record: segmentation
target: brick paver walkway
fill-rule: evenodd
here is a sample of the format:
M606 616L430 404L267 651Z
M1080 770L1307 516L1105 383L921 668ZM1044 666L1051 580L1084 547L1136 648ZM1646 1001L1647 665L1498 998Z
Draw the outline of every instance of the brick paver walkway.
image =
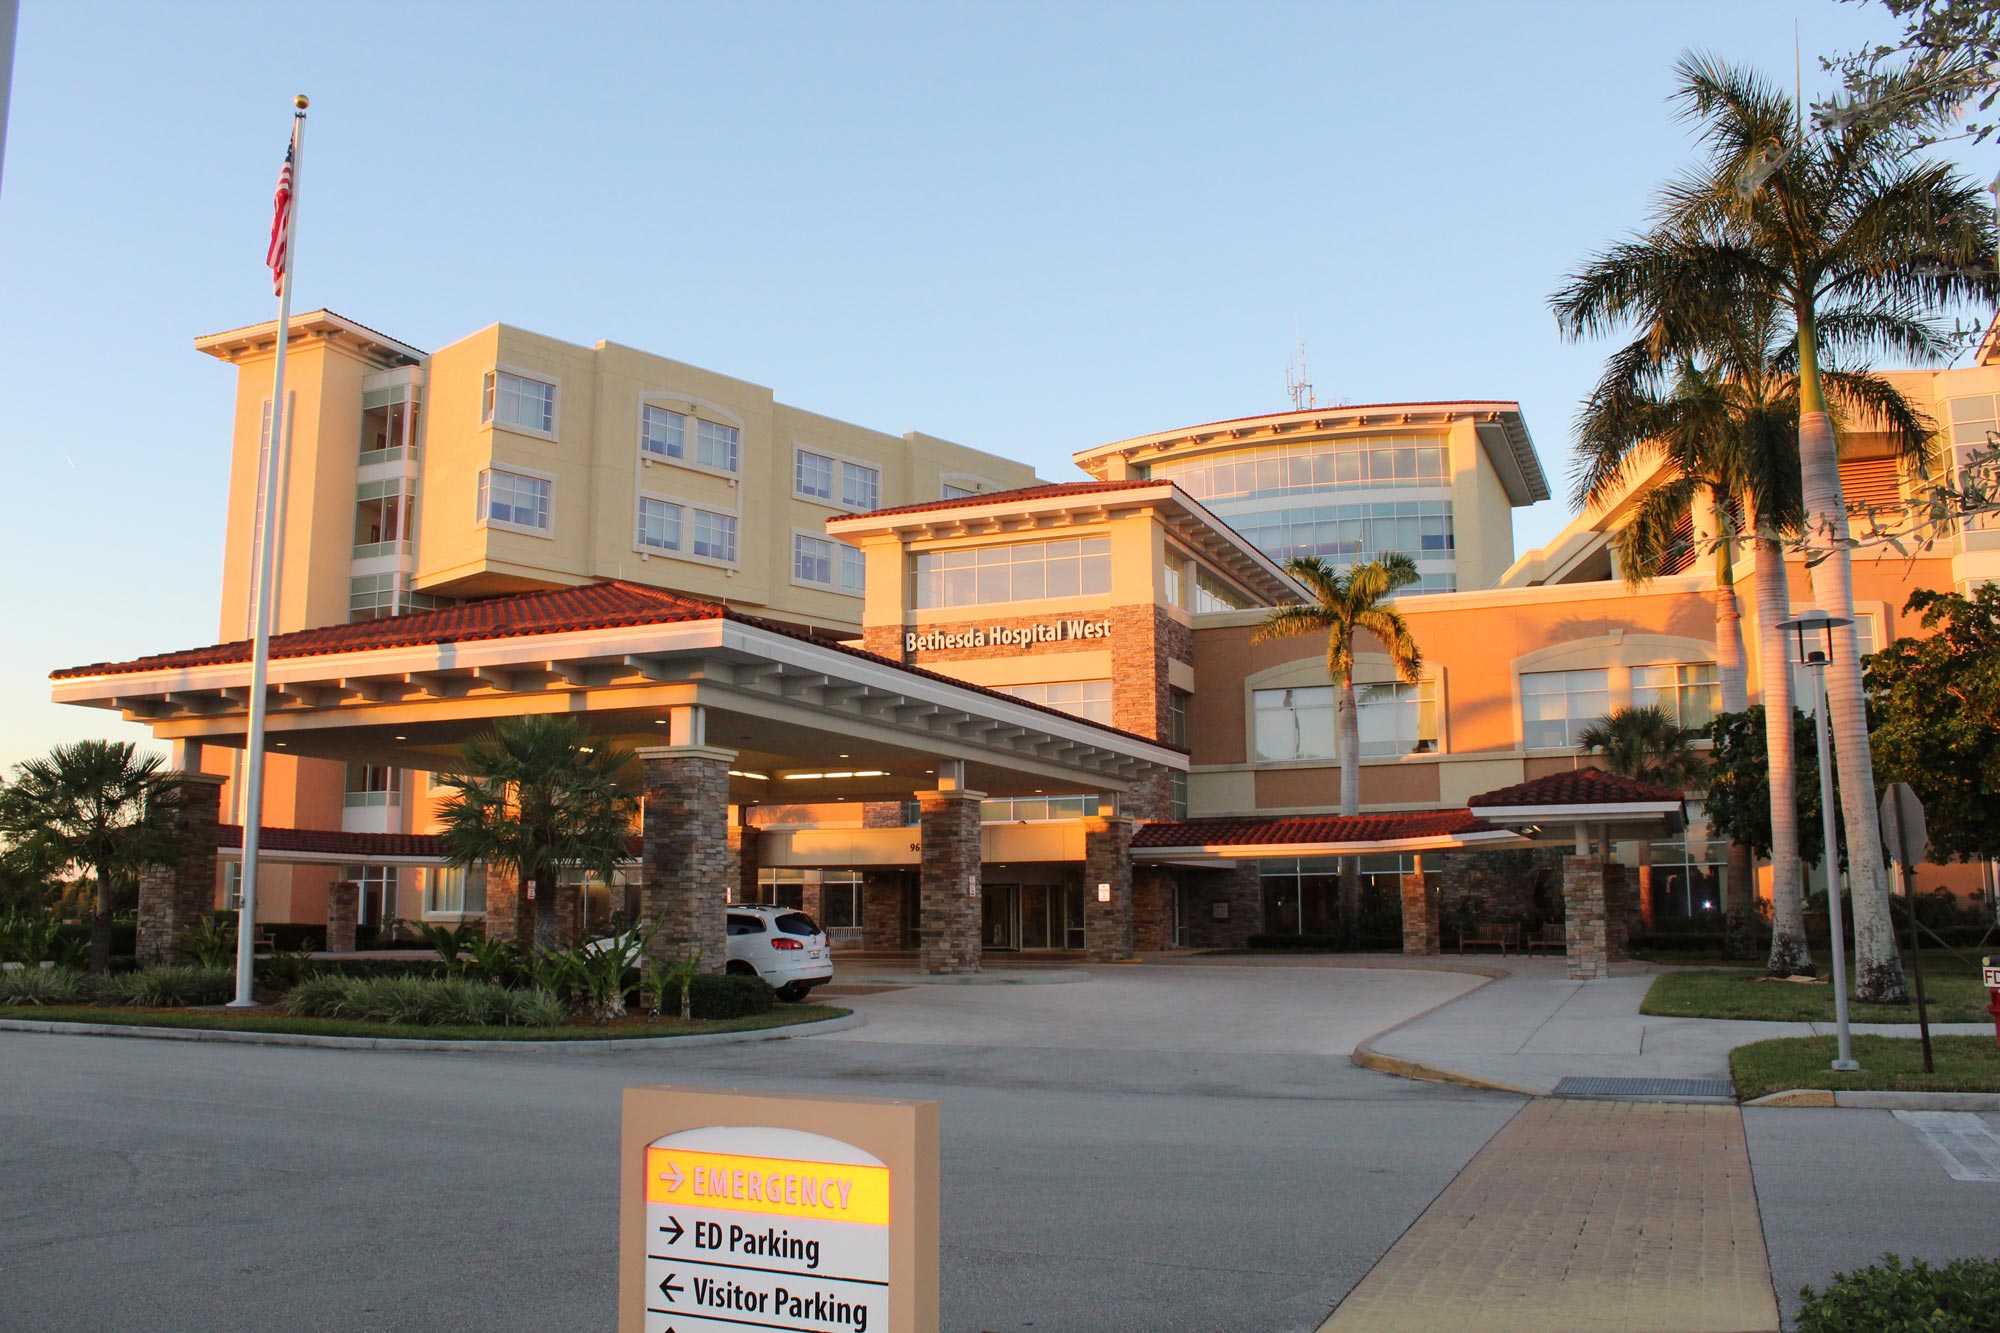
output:
M1322 1333L1430 1333L1564 1330L1568 1333L1759 1333L1780 1328L1739 1110L1724 1106L1538 1099L1529 1103L1468 1165L1334 1313Z

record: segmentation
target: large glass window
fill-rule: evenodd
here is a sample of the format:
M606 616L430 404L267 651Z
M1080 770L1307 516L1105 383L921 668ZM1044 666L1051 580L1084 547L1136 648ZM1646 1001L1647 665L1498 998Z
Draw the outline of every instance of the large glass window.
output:
M403 492L404 482L399 480L360 483L356 491L356 518L353 557L358 559L406 551L409 547Z
M381 927L398 919L399 868L392 865L345 866L342 876L359 887L358 924Z
M695 461L702 466L734 474L738 469L739 432L738 428L699 418L697 424Z
M842 542L794 533L794 577L797 581L847 592L863 592L865 563L859 550Z
M862 510L872 510L879 507L880 484L880 469L844 461L841 466L842 486L841 502L845 505Z
M694 508L692 554L723 562L733 563L737 557L737 522L736 517Z
M686 416L681 413L650 405L641 407L641 447L644 452L660 457L677 459L684 457Z
M350 622L366 621L398 614L439 609L456 604L453 599L411 591L407 574L385 574L356 576L350 580Z
M552 483L548 480L496 468L482 471L479 476L479 515L488 521L545 532L550 528Z
M1250 598L1202 566L1196 565L1195 570L1194 595L1191 610L1197 614L1208 614L1224 611L1245 609L1253 604Z
M483 413L483 421L496 425L522 428L543 433L553 433L556 388L553 384L502 371L493 371L485 375Z
M1266 509L1230 515L1231 524L1248 540L1276 560L1314 554L1337 564L1363 563L1390 551L1402 552L1418 562L1454 559L1455 535L1450 500L1420 500Z
M1330 686L1254 690L1252 702L1255 758L1260 761L1332 759L1336 757L1335 740L1336 707L1335 690Z
M1641 666L1634 668L1630 674L1634 707L1657 706L1676 719L1681 727L1691 730L1704 730L1720 709L1719 683L1716 663Z
M681 548L683 511L681 506L665 501L643 496L638 501L636 541L641 547L666 551L677 551Z
M833 497L835 462L831 457L799 448L795 454L795 491L800 495L829 500Z
M429 913L451 914L456 913L482 913L485 909L485 874L483 865L469 868L457 867L438 867L427 870L425 910Z
M1107 536L922 553L915 557L915 602L919 608L949 607L1107 593L1110 589L1110 541Z
M359 462L362 466L399 459L414 448L420 403L416 391L410 386L398 385L364 392Z
M401 771L395 767L351 762L346 765L344 806L352 808L399 805L402 790Z
M1355 685L1360 756L1391 756L1432 752L1437 749L1437 724L1434 682L1426 680L1415 683L1396 682Z
M1171 688L1168 692L1168 729L1167 740L1172 744L1184 747L1188 745L1187 705L1190 696L1186 692Z
M1152 479L1173 481L1199 500L1244 499L1342 489L1449 486L1449 444L1441 437L1408 435L1346 438L1234 450L1222 455L1153 464L1148 473Z
M1027 822L1072 820L1097 815L1099 807L1099 797L1095 794L1048 795L988 799L981 802L981 820L987 823Z
M1603 669L1522 674L1521 679L1524 744L1528 749L1574 747L1577 735L1608 712L1608 672Z
M1036 684L1024 684L999 687L1002 691L1021 699L1045 705L1076 716L1108 725L1112 722L1111 682L1107 679Z

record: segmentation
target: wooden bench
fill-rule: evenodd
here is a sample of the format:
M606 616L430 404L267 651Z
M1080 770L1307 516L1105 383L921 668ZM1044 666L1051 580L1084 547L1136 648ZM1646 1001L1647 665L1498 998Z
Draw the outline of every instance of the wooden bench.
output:
M1543 924L1538 933L1526 942L1526 951L1531 957L1538 949L1560 953L1566 951L1565 925L1559 921Z
M1467 945L1488 945L1497 946L1504 957L1511 947L1517 951L1520 947L1521 926L1516 922L1480 921L1472 924L1461 931L1459 939L1459 955L1463 955Z

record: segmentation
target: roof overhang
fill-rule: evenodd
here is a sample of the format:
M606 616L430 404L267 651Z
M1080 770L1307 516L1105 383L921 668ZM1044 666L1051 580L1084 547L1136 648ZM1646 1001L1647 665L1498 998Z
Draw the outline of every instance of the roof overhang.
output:
M1453 834L1388 838L1382 839L1303 843L1297 842L1230 842L1193 845L1133 847L1134 861L1171 861L1183 864L1214 863L1277 858L1313 858L1469 849L1500 850L1528 845L1528 840L1515 832L1502 828Z
M1656 801L1602 802L1539 805L1469 806L1471 814L1484 821L1523 830L1526 837L1541 833L1550 825L1570 831L1581 825L1602 825L1629 832L1659 831L1663 827L1670 833L1684 826L1684 801Z
M902 509L828 519L826 531L850 540L875 535L893 535L904 543L1035 531L1098 522L1117 515L1149 510L1157 515L1170 533L1239 583L1274 606L1310 599L1310 594L1284 571L1283 567L1234 531L1227 523L1170 481L1148 486L1132 486L1022 499L999 493L991 504L955 503L948 507Z
M343 343L365 356L386 366L421 363L428 354L329 310L320 310L291 316L288 325L292 343L303 337L317 337ZM277 323L276 319L195 338L195 349L231 363L252 357L271 354L275 350Z

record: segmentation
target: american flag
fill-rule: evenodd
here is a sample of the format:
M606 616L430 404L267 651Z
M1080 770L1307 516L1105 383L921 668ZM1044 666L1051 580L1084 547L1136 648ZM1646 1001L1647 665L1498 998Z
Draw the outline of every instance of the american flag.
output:
M266 263L272 271L274 296L282 293L287 261L287 247L292 199L295 144L289 144L274 195L274 216Z

